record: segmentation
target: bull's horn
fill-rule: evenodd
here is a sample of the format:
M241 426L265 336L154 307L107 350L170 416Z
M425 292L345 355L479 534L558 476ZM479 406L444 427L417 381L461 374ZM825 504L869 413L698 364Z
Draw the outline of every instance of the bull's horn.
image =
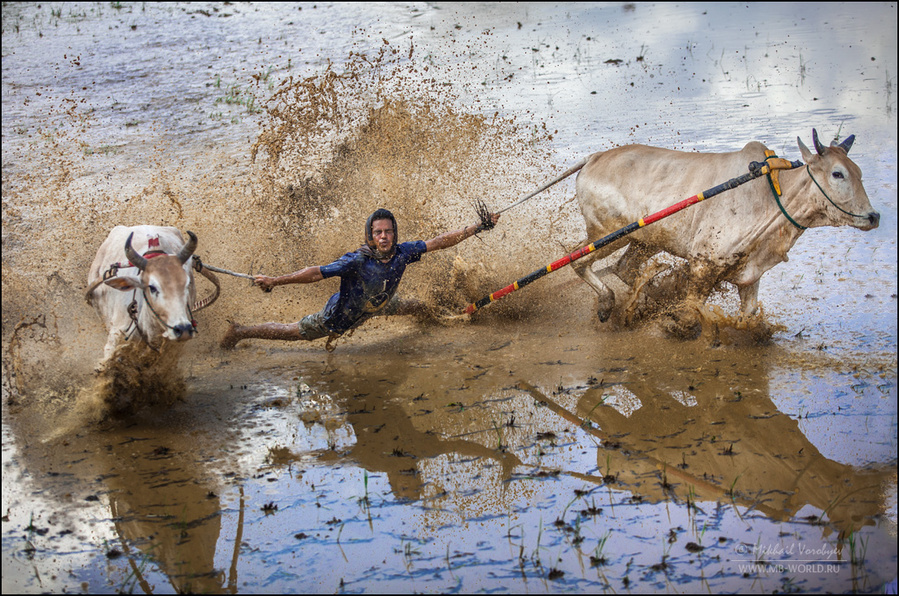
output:
M133 231L128 237L125 244L125 254L131 264L138 268L141 272L145 270L147 263L147 259L137 253L133 248L131 244L133 236Z
M197 247L198 242L197 237L192 231L186 231L190 239L181 250L178 256L179 261L183 264L192 256Z
M823 155L825 148L819 141L816 129L813 128L813 141L816 151L819 155Z
M848 154L849 151L854 141L855 137L854 135L850 135L850 136L846 138L843 142L838 145L841 148Z

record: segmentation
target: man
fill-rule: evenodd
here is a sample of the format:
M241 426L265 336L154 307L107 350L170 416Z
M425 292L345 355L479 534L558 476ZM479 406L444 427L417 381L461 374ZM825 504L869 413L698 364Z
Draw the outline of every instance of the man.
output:
M271 322L252 326L231 325L220 344L223 349L232 349L240 340L252 338L275 340L312 340L324 337L334 338L356 327L373 316L412 314L422 308L418 303L400 300L394 296L407 265L419 261L424 253L449 248L478 233L495 225L499 218L498 214L489 214L492 225L474 225L442 234L430 240L398 243L397 223L392 213L385 209L377 209L366 221L366 244L356 251L345 255L329 265L310 267L279 277L256 275L254 283L269 292L274 286L298 283L313 283L332 277L341 277L340 291L332 296L321 311L307 316L297 323L285 324Z

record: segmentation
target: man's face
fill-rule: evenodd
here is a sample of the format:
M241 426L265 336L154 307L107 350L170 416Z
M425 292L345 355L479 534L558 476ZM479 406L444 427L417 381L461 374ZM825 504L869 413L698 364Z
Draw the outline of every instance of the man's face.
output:
M377 219L372 224L372 237L379 251L383 253L389 252L394 243L394 232L392 220L387 219Z

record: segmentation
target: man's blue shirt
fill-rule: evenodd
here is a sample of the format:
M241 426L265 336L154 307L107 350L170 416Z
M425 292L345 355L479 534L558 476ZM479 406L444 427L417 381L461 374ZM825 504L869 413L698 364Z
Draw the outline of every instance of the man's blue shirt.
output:
M427 250L424 240L398 244L394 255L386 264L357 252L348 253L332 263L320 267L321 274L325 278L337 276L341 278L340 290L330 298L323 311L325 325L334 333L344 333L364 317L377 312L386 306L395 293L407 265L418 261Z

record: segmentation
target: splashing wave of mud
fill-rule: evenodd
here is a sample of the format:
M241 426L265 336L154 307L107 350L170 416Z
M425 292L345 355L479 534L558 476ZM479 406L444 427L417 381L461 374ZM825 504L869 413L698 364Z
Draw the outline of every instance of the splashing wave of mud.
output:
M364 220L377 207L390 208L398 216L401 240L432 237L442 232L471 223L477 217L472 206L480 199L498 208L518 194L521 175L538 180L549 157L542 145L550 133L539 135L495 114L490 118L464 110L442 77L426 76L409 52L408 58L386 44L374 60L356 53L340 75L329 67L326 72L301 79L287 78L266 102L268 119L252 149L253 158L266 154L260 177L263 210L272 212L304 263L325 263L362 243ZM485 234L482 243L466 243L465 258L440 255L429 257L426 273L403 285L433 305L456 309L481 296L488 286L509 282L496 269L499 262L521 263L523 251L505 252L495 235ZM524 213L505 216L505 229L518 228L538 237L528 242L527 251L535 263L559 251L548 222L530 222ZM470 277L479 271L480 282L474 292ZM452 283L462 277L469 281L461 286Z
M46 108L40 119L46 133L28 147L10 149L18 164L4 170L4 363L10 371L16 360L14 393L73 395L117 409L115 393L130 395L137 405L154 392L119 368L96 385L88 380L101 352L103 327L81 298L90 260L111 226L153 223L196 231L200 242L198 252L205 262L252 273L281 274L311 264L324 264L361 245L366 215L381 205L392 210L399 219L401 239L426 238L476 221L475 199L499 207L546 177L548 132L497 116L487 117L464 109L437 72L385 43L377 57L352 54L340 73L331 67L303 79L287 78L272 91L248 167L235 162L231 151L197 139L189 163L148 137L152 158L143 167L113 153L100 158L85 151L85 138L98 136L92 106L66 100ZM458 254L437 254L407 274L402 291L441 309L458 309L507 278L512 267L522 274L558 250L558 216L534 222L525 210L504 216L505 228L467 242ZM214 350L227 321L296 320L317 309L336 288L318 287L279 292L272 301L230 279L219 302L200 317L201 338L191 342L191 350ZM23 346L22 336L11 347L12 331L38 316L55 324L57 341ZM492 310L500 316L520 316L541 302L538 289L527 299ZM504 250L504 240L518 238L527 231L527 245ZM172 377L178 367L168 362L161 376ZM50 179L30 173L49 168Z
M261 103L266 107L247 165L235 160L232 149L195 139L189 162L147 137L154 150L146 167L113 156L94 170L81 136L97 136L91 107L64 100L44 115L48 131L30 152L18 149L19 168L5 169L4 236L5 247L15 247L15 258L4 258L4 343L9 346L11 329L38 315L54 321L59 329L57 345L42 344L26 363L19 344L16 383L39 393L78 394L70 379L84 379L100 354L101 324L80 299L89 262L111 225L154 223L194 230L200 238L199 253L205 262L241 271L276 275L333 260L363 243L363 221L377 207L387 207L398 216L400 239L429 238L476 221L476 200L498 209L551 178L550 131L538 124L478 113L465 106L466 85L452 85L452 74L416 60L412 49L403 52L386 42L375 57L353 52L339 72L332 66L306 77L287 76ZM435 313L456 314L469 303L555 259L578 240L580 220L570 197L566 200L555 189L504 215L498 228L453 250L431 256L407 273L401 293L424 301ZM202 337L191 342L191 350L213 350L228 321L292 321L318 309L336 288L323 284L294 291L280 289L275 298L262 297L256 290L229 279L220 302L201 316ZM573 323L569 308L592 295L583 288L561 297L558 284L543 282L478 314L484 319L556 316L566 325ZM130 394L138 406L149 393L120 369L85 394L117 410L115 393ZM31 174L26 164L49 167L52 175L46 182ZM621 320L627 327L652 319L644 304L642 314ZM704 314L716 318L714 327L735 327L727 316ZM180 378L172 361L161 376ZM166 392L178 384L166 380ZM60 374L44 374L51 367Z

